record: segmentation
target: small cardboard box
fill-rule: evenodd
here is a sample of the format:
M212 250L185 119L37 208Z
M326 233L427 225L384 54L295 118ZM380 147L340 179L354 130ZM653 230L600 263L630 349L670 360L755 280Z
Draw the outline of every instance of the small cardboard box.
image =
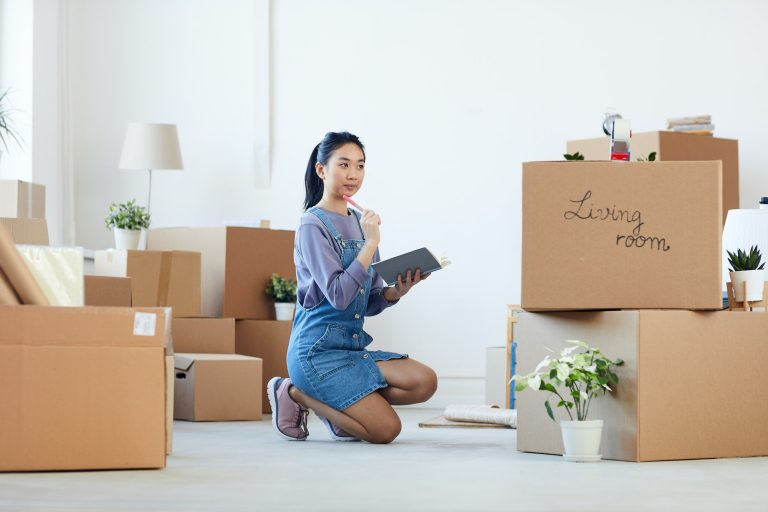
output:
M291 334L292 322L268 320L238 320L236 324L236 353L260 358L263 362L262 396L263 412L268 413L272 412L266 393L268 381L274 376L287 377L288 373L286 359L287 350Z
M522 308L531 311L626 309L721 309L721 162L582 162L563 161L523 163L522 274Z
M175 350L184 353L235 354L235 320L231 318L174 318L172 332Z
M32 218L45 219L45 186L28 182L17 180L0 180L0 217Z
M295 279L295 267L293 261L293 247L295 232L289 231L242 227L215 227L211 228L166 228L149 230L147 238L148 250L186 250L199 251L202 256L202 310L199 316L256 319L275 319L273 303L265 293L266 286L272 273L277 273L286 278Z
M32 218L0 218L0 225L4 226L10 235L15 244L20 244L44 246L49 245L49 237L46 219Z
M262 361L256 358L232 354L194 354L176 353L175 362L175 386L174 419L194 421L217 421L262 420Z
M132 307L132 290L131 285L132 279L129 277L114 277L86 275L84 278L85 302L85 306L120 307Z
M200 317L201 298L201 253L182 251L144 251L107 250L94 252L95 275L132 278L132 306L171 307L174 317Z
M739 176L738 141L734 140L669 131L656 131L652 132L633 133L630 146L632 161L639 157L646 158L653 152L657 152L656 161L722 161L723 176L722 183L722 218L724 223L728 210L739 208ZM610 137L605 137L571 141L567 143L567 153L579 152L588 160L610 160Z
M768 455L768 392L762 382L768 351L765 335L768 330L768 313L727 312L655 311L623 311L552 313L520 313L516 329L518 345L518 374L528 374L549 353L546 348L558 351L567 346L566 339L578 339L599 348L610 358L621 358L626 362L616 370L620 381L614 392L594 399L590 405L589 418L604 420L601 447L602 458L629 461L674 460ZM517 394L517 446L520 451L556 454L563 454L560 427L547 416L544 406L548 393L527 389ZM565 411L552 405L558 419L568 419Z
M0 471L83 470L164 467L166 450L166 389L165 348L168 338L167 309L96 308L92 307L69 308L36 306L0 306L0 392Z

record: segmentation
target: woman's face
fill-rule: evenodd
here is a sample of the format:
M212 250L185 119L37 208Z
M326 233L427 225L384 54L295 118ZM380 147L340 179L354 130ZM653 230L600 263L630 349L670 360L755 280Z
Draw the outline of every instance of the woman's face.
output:
M316 171L318 175L324 182L324 196L329 194L340 199L342 195L353 196L362 186L365 174L365 156L359 146L353 143L347 143L334 151L329 158L326 165L316 163Z

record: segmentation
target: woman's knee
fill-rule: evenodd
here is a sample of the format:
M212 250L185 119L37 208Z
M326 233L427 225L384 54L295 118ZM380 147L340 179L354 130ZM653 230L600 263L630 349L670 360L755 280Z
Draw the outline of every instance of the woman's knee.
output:
M401 422L397 414L392 417L378 421L377 420L375 427L369 429L370 437L369 442L376 444L386 444L390 443L396 439L400 433L402 428Z

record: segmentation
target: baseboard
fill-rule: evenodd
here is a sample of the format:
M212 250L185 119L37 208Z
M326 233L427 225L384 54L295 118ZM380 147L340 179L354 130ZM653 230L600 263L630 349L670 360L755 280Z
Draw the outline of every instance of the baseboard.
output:
M475 404L482 405L485 401L485 378L456 377L458 378L438 378L438 388L434 396L428 402L402 407L415 408L444 409L447 405L466 404Z

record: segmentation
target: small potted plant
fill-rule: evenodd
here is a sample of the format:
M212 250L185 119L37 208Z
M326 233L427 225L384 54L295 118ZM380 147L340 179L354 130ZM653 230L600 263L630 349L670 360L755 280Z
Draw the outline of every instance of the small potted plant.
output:
M522 391L529 388L548 392L557 399L556 407L563 407L571 421L561 420L560 423L565 451L564 458L569 461L584 462L600 460L599 448L603 424L603 420L587 420L591 403L594 398L614 389L618 381L618 377L614 371L615 367L623 364L622 359L612 360L607 357L597 348L591 347L582 341L568 340L573 346L563 349L557 358L546 357L539 363L534 372L527 375L515 375L512 379L516 382L515 391ZM547 398L544 403L547 415L556 422L551 404Z
M266 289L266 293L275 300L275 304L276 320L291 321L294 315L297 290L297 284L295 280L287 280L275 273L273 273L270 280L267 285Z
M135 199L124 203L114 203L109 206L109 212L105 219L105 224L107 229L114 230L116 250L134 250L139 249L142 231L148 228L150 224L150 215L144 207L136 205Z
M759 301L763 299L764 283L765 282L764 267L765 263L761 263L761 253L757 246L752 246L747 253L745 250L739 249L735 253L727 251L730 267L730 275L734 296L735 302L742 302L745 300L744 293L746 283L746 301Z

